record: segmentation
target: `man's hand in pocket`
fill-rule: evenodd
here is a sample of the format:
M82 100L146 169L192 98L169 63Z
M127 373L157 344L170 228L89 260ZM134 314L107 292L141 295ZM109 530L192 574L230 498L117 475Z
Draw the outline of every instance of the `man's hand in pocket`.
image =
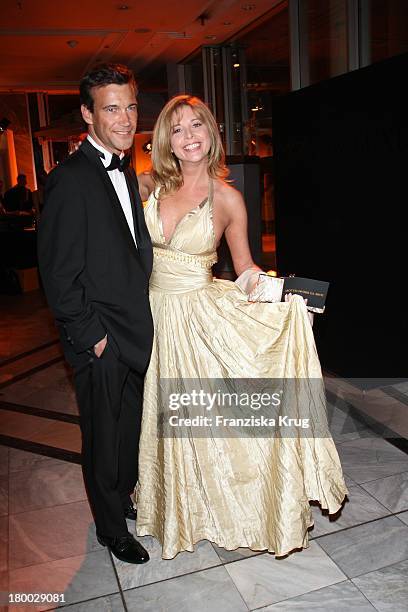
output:
M104 338L94 345L94 352L95 354L99 359L102 355L104 350L105 350L107 343L107 334Z

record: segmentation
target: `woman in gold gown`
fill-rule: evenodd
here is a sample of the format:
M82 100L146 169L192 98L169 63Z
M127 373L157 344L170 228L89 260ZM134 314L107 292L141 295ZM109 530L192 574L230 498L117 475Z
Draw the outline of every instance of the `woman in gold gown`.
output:
M146 200L145 217L153 242L154 264L150 287L155 336L151 360L146 377L143 417L139 456L139 481L136 493L138 536L152 535L162 544L162 558L171 559L180 551L193 551L197 542L205 538L228 550L244 547L273 552L278 556L308 545L308 528L313 524L309 500L315 500L332 514L338 511L347 493L337 452L330 435L281 437L252 435L239 437L219 436L210 426L206 435L197 436L193 427L187 429L187 435L163 434L160 425L160 413L163 409L162 380L174 380L183 391L187 379L205 380L236 379L323 380L305 302L297 296L285 303L249 303L247 293L260 272L252 260L248 244L246 209L241 195L224 180L226 176L222 146L214 117L199 99L189 96L179 96L169 101L159 116L154 132L152 153L154 189L147 174L140 179L141 198ZM239 282L214 279L210 270L216 261L216 247L225 233ZM324 393L318 393L301 410L326 424Z

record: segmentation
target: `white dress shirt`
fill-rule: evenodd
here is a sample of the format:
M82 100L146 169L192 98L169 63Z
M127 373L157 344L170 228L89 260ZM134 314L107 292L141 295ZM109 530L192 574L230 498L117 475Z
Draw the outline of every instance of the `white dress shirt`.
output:
M136 247L137 245L135 235L132 211L131 203L128 189L125 176L126 175L118 169L107 171L120 202ZM93 146L104 154L104 158L100 158L105 168L110 165L112 157L112 153L107 150L102 146L95 142L95 140L89 135L86 137Z

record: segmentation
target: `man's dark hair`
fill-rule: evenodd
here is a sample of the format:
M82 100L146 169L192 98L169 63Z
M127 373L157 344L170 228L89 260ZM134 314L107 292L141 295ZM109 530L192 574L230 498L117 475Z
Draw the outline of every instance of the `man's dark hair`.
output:
M91 92L92 88L97 87L102 87L111 84L116 84L121 85L128 84L133 85L137 94L137 85L133 73L124 64L104 63L98 65L91 69L88 73L84 75L80 82L80 103L85 106L92 112L94 111L94 101Z

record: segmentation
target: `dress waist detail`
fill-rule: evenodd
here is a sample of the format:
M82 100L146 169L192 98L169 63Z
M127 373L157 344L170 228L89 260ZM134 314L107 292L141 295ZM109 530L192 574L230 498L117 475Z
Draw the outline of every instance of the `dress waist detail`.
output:
M153 244L154 265L153 271L150 281L150 289L153 291L160 291L168 293L182 293L202 289L211 283L213 279L211 268L217 261L217 256L216 251L210 251L198 254L192 254L183 252L165 244Z

